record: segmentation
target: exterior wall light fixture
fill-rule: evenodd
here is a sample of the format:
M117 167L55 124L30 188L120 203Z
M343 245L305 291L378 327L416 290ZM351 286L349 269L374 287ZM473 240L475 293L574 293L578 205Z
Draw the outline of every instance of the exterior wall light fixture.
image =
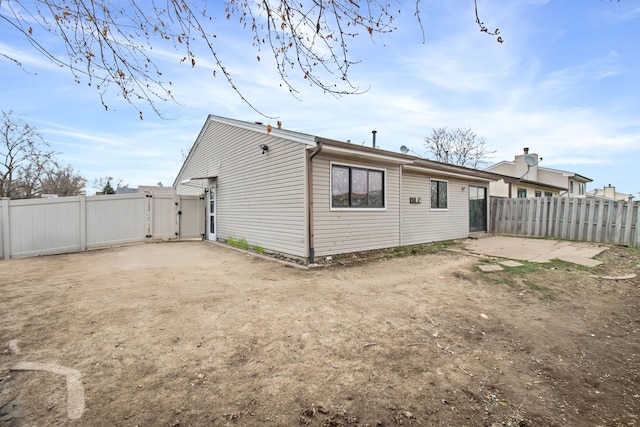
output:
M269 147L265 144L260 144L259 147L262 151L263 156L269 149Z

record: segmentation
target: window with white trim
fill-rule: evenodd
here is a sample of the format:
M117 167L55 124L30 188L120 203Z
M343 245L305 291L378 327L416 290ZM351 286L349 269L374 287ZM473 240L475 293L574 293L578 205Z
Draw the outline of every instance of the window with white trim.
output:
M448 209L448 182L439 180L430 180L431 192L431 209Z
M332 199L331 204L332 208L385 208L384 191L384 187L385 171L379 170L333 164L331 168L331 187Z

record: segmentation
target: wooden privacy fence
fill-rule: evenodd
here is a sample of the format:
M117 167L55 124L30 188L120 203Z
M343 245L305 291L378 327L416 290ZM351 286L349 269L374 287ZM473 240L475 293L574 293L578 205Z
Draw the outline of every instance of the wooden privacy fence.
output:
M79 196L44 199L12 200L4 199L0 200L0 259L73 252L122 244L141 242L153 239L169 239L201 237L204 230L204 205L198 196L181 196L163 193L136 193L134 194L98 196Z
M494 233L552 238L627 246L640 247L640 203L590 198L562 197L546 197L521 199L491 198L491 229Z

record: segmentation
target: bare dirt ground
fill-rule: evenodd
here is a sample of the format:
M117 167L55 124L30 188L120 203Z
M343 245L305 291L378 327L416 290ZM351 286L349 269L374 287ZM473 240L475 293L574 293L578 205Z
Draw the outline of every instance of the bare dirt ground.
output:
M0 261L0 426L263 426L423 425L464 426L640 426L640 279L612 280L594 276L621 276L640 272L639 251L612 247L597 257L605 264L589 269L558 262L483 274L476 266L488 260L445 250L425 255L368 259L343 257L341 264L305 270L201 241L139 245L67 255ZM84 394L80 414L70 420L68 387L63 371L13 370L28 361L79 371Z

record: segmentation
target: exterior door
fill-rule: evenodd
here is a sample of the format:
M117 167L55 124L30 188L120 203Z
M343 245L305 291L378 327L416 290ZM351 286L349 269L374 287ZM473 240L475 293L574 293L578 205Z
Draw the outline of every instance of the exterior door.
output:
M470 222L469 224L470 232L486 232L487 230L487 187L481 187L469 186L469 214Z
M216 226L216 214L217 210L216 201L216 191L215 187L209 187L208 192L207 217L207 240L217 241L216 234L217 229Z

